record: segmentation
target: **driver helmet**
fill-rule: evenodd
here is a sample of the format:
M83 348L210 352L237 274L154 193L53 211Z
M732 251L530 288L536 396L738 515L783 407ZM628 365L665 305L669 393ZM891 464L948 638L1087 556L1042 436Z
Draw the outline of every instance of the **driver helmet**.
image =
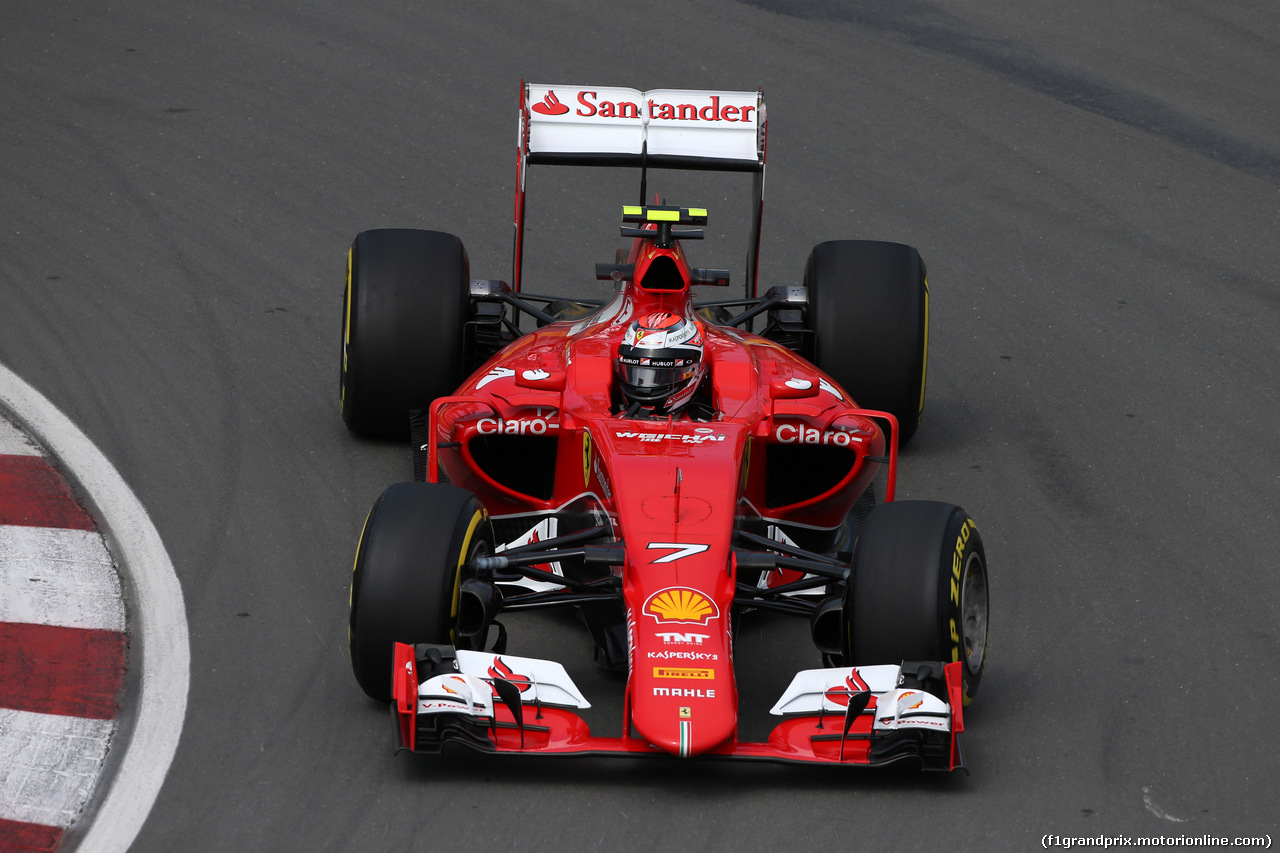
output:
M703 338L699 324L692 318L668 312L653 312L631 323L618 350L615 366L623 395L629 403L638 403L659 413L670 414L679 411L692 399L705 373Z

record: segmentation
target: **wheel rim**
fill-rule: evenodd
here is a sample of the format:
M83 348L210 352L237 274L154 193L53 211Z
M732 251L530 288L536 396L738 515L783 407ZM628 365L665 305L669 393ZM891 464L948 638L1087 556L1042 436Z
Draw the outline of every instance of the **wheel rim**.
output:
M972 552L966 561L962 579L961 594L961 613L963 621L964 659L970 673L975 674L981 671L984 662L988 619L988 598L985 568L978 554Z

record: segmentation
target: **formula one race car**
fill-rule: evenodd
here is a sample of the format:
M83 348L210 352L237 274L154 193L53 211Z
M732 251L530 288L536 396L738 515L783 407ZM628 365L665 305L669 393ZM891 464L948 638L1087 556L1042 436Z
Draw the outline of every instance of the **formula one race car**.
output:
M874 241L827 241L811 250L801 286L777 286L757 295L757 261L765 163L766 111L761 92L619 89L521 84L513 281L470 280L467 254L457 237L427 230L377 230L360 233L349 251L344 305L341 385L342 415L351 432L368 437L412 437L415 480L388 487L369 513L356 551L350 601L350 652L356 679L369 696L392 705L400 749L434 753L450 742L494 753L712 756L821 764L878 765L907 760L937 771L962 767L963 710L978 686L985 664L988 604L985 553L975 524L961 508L940 502L894 500L898 449L916 432L924 402L928 290L924 263L910 246ZM526 169L538 163L627 166L639 169L641 203L622 207L621 230L631 249L595 269L608 298L597 300L530 295L520 288ZM739 171L756 178L744 297L697 302L691 287L728 285L729 271L691 266L685 245L702 237L706 209L645 202L649 168ZM799 672L771 710L781 718L765 742L740 741L733 635L740 613L765 609L808 619L822 667ZM626 673L623 719L608 735L590 731L579 710L590 706L561 663L507 654L506 611L576 607L602 664Z

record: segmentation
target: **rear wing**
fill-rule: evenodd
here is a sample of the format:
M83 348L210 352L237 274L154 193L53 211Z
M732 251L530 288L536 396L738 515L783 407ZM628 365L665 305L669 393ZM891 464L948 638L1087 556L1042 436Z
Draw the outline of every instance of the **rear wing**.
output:
M520 290L526 170L532 164L639 167L642 171L639 204L645 205L647 168L687 169L754 173L754 192L746 287L749 297L755 294L763 201L767 116L762 92L663 89L646 91L613 87L531 84L521 83L513 267L513 289Z

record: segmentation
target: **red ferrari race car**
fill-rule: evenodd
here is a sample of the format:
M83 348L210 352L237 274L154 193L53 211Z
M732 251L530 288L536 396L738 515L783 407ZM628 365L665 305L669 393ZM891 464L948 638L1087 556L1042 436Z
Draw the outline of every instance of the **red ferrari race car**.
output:
M962 768L963 713L983 674L989 614L983 542L971 517L950 503L893 500L898 452L918 427L924 399L928 289L924 263L909 245L852 239L814 246L799 286L775 285L759 296L756 279L765 164L766 110L761 92L626 89L521 84L513 281L471 280L466 252L456 236L424 230L373 230L358 235L349 252L343 316L341 407L347 427L359 436L412 438L415 480L388 487L370 510L357 547L350 599L349 649L356 679L368 696L391 704L400 749L434 753L451 742L493 753L715 757L862 766L908 761L933 771ZM638 168L641 203L622 207L621 233L631 246L595 268L603 299L534 296L520 287L526 171L540 163ZM698 301L693 287L729 285L728 270L691 266L686 245L703 237L706 209L645 202L649 169L737 171L755 176L746 280L743 297ZM740 615L756 609L807 619L822 667L798 672L771 710L780 719L764 742L740 741L733 633ZM577 608L601 664L626 673L622 719L611 733L593 732L579 712L590 705L560 662L509 654L503 613L537 608Z

